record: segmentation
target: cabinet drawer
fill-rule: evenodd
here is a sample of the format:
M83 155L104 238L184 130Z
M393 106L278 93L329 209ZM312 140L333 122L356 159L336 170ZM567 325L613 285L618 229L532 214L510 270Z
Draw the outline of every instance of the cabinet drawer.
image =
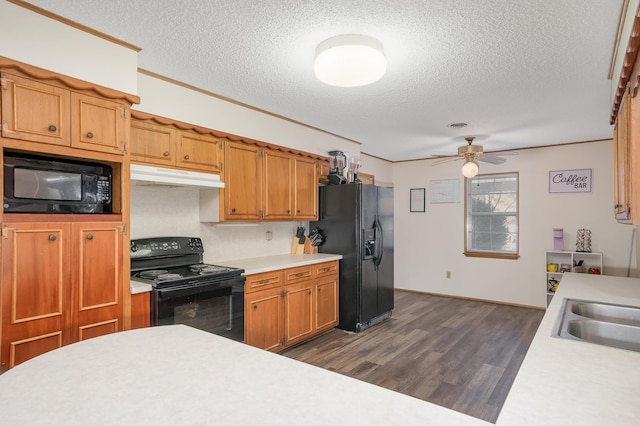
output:
M313 265L307 265L299 267L286 269L284 272L285 274L285 285L287 285L308 280L313 278Z
M315 278L321 278L330 276L337 275L338 271L338 261L330 261L332 262L327 262L313 265L315 270Z
M251 293L257 291L274 288L282 286L283 282L283 270L278 270L257 274L249 275L246 277L245 288L245 293Z

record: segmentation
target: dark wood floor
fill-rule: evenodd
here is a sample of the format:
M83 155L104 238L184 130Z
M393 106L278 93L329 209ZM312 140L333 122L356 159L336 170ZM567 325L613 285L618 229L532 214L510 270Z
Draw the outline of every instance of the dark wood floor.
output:
M497 418L544 312L539 310L428 295L395 290L395 311L390 319L358 334L335 329L311 341L283 352L283 355L455 410L494 423Z

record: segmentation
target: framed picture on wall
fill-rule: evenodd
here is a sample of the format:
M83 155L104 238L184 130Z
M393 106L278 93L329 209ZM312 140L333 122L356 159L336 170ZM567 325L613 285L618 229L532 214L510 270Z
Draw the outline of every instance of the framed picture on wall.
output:
M410 212L425 212L425 188L410 188Z

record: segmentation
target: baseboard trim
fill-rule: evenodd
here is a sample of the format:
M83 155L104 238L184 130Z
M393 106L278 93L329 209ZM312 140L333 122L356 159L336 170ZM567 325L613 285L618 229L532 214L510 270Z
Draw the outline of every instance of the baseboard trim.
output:
M520 304L505 302L486 299L475 298L444 294L429 292L407 289L395 288L396 291L399 291L411 293L422 294L455 299L483 302L496 304L517 307L531 309L540 310L544 311L547 309L544 307Z

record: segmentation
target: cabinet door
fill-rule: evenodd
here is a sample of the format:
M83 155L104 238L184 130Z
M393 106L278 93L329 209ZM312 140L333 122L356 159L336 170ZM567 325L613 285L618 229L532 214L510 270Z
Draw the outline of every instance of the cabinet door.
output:
M276 151L264 150L264 157L263 165L264 177L264 219L282 219L289 220L293 217L292 204L292 182L294 161L292 156Z
M131 295L131 329L143 328L150 327L150 292L145 292Z
M278 289L267 290L245 295L245 343L255 347L267 350L274 351L280 350L283 346L284 335L282 291L279 287Z
M337 276L330 278L326 278L318 281L316 285L315 300L315 331L320 331L335 327L338 323L338 283Z
M256 146L233 142L227 142L225 147L224 194L224 220L242 220L257 221L261 219L262 165L261 150Z
M162 166L171 166L175 165L175 158L176 138L177 130L168 126L164 126L142 121L132 120L131 124L130 139L130 153L132 162L139 162Z
M317 220L318 186L317 169L315 160L304 158L295 158L295 165L294 190L294 212L296 219L300 219Z
M2 113L2 137L66 146L70 146L70 91L53 86L8 74L2 73L0 77L2 105L1 109Z
M123 330L123 286L122 269L123 265L122 232L122 223L97 222L93 223L72 223L72 267L71 272L72 294L72 321L74 325L72 339L77 340L82 340Z
M310 337L314 330L313 281L287 286L285 288L285 345L291 345Z
M196 133L182 131L178 133L176 166L184 168L207 172L220 173L221 159L220 155L222 150L221 146L222 140L209 135L200 135Z
M68 310L69 288L66 273L68 269L69 225L65 223L11 223L4 226L3 230L2 247L1 319L0 372L36 356L70 343Z
M122 103L77 93L71 93L71 100L72 129L71 138L71 147L109 153L124 154L127 148L125 139L128 132L127 127L129 123L127 118L128 108Z
M630 125L630 103L631 99L628 87L624 95L618 114L616 126L614 134L614 213L617 219L624 220L629 220L631 211L630 200Z

